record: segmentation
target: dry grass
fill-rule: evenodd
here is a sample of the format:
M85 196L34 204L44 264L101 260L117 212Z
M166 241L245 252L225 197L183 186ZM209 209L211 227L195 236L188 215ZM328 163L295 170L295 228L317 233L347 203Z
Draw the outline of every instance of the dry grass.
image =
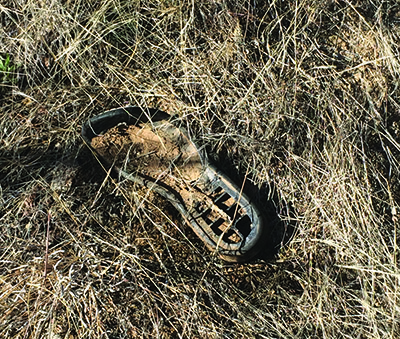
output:
M235 1L5 0L0 6L0 55L9 54L18 71L9 72L0 85L0 338L131 338L135 337L262 338L396 338L400 336L399 208L400 200L400 116L399 79L400 5L395 1L325 1L307 0ZM229 266L210 254L168 205L152 193L119 181L106 173L80 140L80 127L86 119L104 110L128 104L161 108L182 118L196 139L207 146L217 161L225 161L256 184L274 188L278 214L290 205L297 223L297 233L274 260Z

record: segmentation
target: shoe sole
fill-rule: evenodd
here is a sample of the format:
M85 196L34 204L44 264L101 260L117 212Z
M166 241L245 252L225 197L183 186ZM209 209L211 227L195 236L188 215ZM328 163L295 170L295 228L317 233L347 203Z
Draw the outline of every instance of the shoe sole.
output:
M206 153L198 148L190 139L185 129L174 125L171 118L167 113L153 109L142 110L138 107L126 107L105 112L92 118L83 125L82 136L87 145L106 163L113 166L120 176L156 192L169 201L181 214L186 222L210 250L217 253L224 260L230 262L242 262L250 260L261 250L263 243L263 219L258 209L236 184L220 170L208 161Z

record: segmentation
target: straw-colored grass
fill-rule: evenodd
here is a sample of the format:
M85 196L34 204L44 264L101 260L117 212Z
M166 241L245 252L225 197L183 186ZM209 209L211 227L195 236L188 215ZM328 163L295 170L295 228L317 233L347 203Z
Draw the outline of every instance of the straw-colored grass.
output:
M12 60L8 69L0 69L0 314L0 338L134 338L139 337L188 338L400 338L399 206L400 202L400 114L399 81L400 5L395 1L273 0L269 1L221 0L216 1L52 0L4 0L0 5L0 56ZM159 196L107 174L79 137L82 124L89 118L108 109L128 105L160 108L181 118L197 142L206 146L214 160L236 170L258 187L270 187L269 195L283 224L296 224L296 233L274 258L243 264L226 264L208 251L184 223L178 213Z

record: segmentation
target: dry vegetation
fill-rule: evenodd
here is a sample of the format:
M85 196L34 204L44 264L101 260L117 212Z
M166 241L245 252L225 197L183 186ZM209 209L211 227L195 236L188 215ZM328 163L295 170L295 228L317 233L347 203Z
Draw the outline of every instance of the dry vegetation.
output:
M139 337L226 338L399 338L400 332L399 208L400 200L400 115L399 80L400 6L397 1L363 0L264 0L192 0L146 1L122 0L3 0L0 5L0 55L4 61L8 54L12 63L0 70L0 338L127 338ZM82 143L79 130L86 119L107 109L129 104L160 108L180 117L198 142L206 145L216 160L244 175L271 198L283 223L296 222L296 233L274 258L240 265L226 264L207 251L179 217L161 198L109 175ZM289 205L292 214L283 213Z

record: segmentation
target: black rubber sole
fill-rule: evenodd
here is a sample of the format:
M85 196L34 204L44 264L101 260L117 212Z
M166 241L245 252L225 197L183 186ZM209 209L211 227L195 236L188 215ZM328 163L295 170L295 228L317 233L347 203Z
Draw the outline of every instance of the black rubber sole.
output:
M100 136L119 124L123 124L149 129L149 133L162 136L161 140L165 140L177 147L181 153L177 158L180 166L170 163L178 169L173 173L184 173L187 168L193 168L198 171L188 179L177 178L176 185L170 180L166 184L161 177L140 174L128 169L123 165L114 167L121 176L156 192L171 202L175 208L179 211L187 223L210 250L216 252L223 260L231 262L240 262L247 261L256 256L263 246L264 228L262 214L248 196L243 193L235 183L220 170L209 162L206 154L200 151L190 139L184 129L175 126L167 113L153 109L142 110L138 107L127 107L110 110L92 118L83 125L82 132L82 137L90 148L107 163L112 164L101 156L92 145L92 140L96 137Z

